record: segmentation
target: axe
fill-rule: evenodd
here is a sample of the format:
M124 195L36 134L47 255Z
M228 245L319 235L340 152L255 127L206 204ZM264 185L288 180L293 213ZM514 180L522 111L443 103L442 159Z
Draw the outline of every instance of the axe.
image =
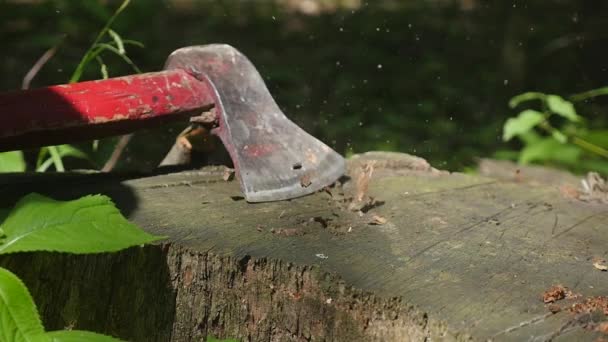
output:
M232 160L245 198L249 203L289 199L312 193L332 183L345 172L345 160L329 147L307 133L287 118L272 98L262 78L253 65L242 53L228 45L215 44L182 48L173 52L166 62L165 71L41 88L0 94L0 151L5 151L88 140L132 132L139 129L153 127L169 121L189 119L194 122L210 113L217 124L210 132L220 137Z

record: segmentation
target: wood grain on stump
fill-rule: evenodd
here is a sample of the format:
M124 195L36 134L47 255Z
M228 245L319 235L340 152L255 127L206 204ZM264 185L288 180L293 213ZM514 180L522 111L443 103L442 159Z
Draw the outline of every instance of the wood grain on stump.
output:
M296 200L251 205L243 199L236 181L223 181L223 167L145 177L92 174L6 176L0 183L2 206L9 206L26 193L35 191L60 199L71 199L85 194L102 193L111 196L128 218L149 232L170 236L168 244L129 249L120 253L82 256L42 253L17 254L1 258L0 263L18 274L30 288L48 329L72 328L93 330L133 341L201 341L208 335L237 338L246 341L329 341L516 340L593 340L602 334L590 328L603 319L596 314L575 315L567 310L574 300L553 303L564 308L553 315L540 296L553 285L560 284L586 297L608 295L608 274L593 267L592 259L608 255L608 205L578 199L572 176L551 178L551 182L538 182L520 168L512 177L486 171L485 177L438 171L419 158L396 153L366 153L349 160L349 177L327 190Z

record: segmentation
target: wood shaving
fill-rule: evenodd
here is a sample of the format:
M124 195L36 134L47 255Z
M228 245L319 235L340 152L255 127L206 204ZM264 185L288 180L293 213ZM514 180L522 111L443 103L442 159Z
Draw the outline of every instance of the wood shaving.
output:
M542 295L542 299L544 303L553 303L559 300L566 298L567 293L570 292L567 288L561 285L554 285L543 293Z
M583 192L579 198L585 201L592 201L604 203L608 204L608 184L598 173L594 172L589 172L585 178L581 181L583 189Z
M223 173L222 178L225 181L232 181L234 178L234 173L235 175L234 169L226 168L225 168Z
M594 259L593 262L593 266L597 269L601 271L608 271L608 265L606 265L606 260L602 259Z
M388 222L389 221L385 218L381 216L377 215L373 215L371 219L372 219L370 223L370 224L375 225L382 225Z
M372 159L372 161L365 163L359 170L356 176L356 191L355 200L359 202L363 201L367 194L369 188L369 184L375 168L376 161Z
M584 313L590 313L598 311L603 313L604 315L608 315L608 297L604 296L598 296L596 297L590 297L579 303L573 304L569 310L573 313L577 314Z

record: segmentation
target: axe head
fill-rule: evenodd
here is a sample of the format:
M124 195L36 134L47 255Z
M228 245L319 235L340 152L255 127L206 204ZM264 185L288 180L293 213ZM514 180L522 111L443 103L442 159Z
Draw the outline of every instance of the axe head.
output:
M251 62L239 51L228 45L215 44L182 48L172 53L166 62L166 69L183 69L201 79L206 78L215 88L215 109L219 124L213 131L223 142L233 161L237 176L240 181L247 202L259 202L289 199L306 195L321 189L337 180L345 172L345 160L329 147L304 131L285 116L271 96L261 76Z

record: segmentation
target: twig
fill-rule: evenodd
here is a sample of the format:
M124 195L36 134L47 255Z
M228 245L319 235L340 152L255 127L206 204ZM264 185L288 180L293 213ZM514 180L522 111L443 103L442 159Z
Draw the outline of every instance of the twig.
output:
M22 85L21 89L29 89L31 82L46 63L54 56L58 49L61 42L60 43L47 50L36 62L29 70L24 77L22 81Z
M121 156L133 135L134 134L128 134L120 137L119 141L117 142L111 155L101 170L103 172L110 172L116 165Z

